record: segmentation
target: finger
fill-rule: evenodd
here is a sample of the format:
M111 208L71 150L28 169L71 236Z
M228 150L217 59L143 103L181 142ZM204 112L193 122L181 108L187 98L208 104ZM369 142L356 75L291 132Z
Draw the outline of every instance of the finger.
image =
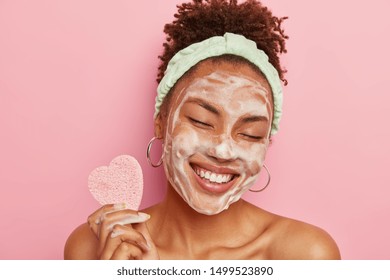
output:
M99 231L100 229L99 235L104 242L106 238L116 224L123 225L130 225L136 223L142 223L146 221L150 218L150 215L140 212L136 212L132 210L127 209L110 213L104 215L99 225Z
M140 224L136 224L132 225L133 229L136 230L142 234L145 239L147 243L147 245L150 249L143 254L142 257L143 260L153 260L160 259L157 248L151 236L148 228L147 223L138 223Z
M106 240L111 233L115 225L128 225L129 228L131 228L131 224L136 223L144 222L150 218L148 214L140 212L138 213L132 210L126 210L128 209L106 214L100 224L99 233L99 241L98 254L100 255L106 244Z
M97 210L89 216L88 217L87 221L91 229L95 234L97 237L98 235L99 229L99 225L101 221L101 218L104 213L108 213L124 209L126 208L126 204L124 203L120 203L118 204L108 204L103 206Z
M115 225L113 230L111 234L107 236L106 243L101 255L101 259L111 259L113 255L120 245L121 243L125 242L137 246L140 250L147 253L150 249L147 244L147 242L143 235L139 232L127 226Z
M125 242L122 242L117 248L113 254L111 258L111 260L125 260L123 259L130 260L138 260L142 259L143 252L140 248L133 244Z
M99 224L102 216L105 213L109 213L114 212L120 210L126 209L126 203L119 203L117 204L107 204L103 206L97 210L88 217L88 223L93 224Z
M124 225L128 225L138 223L143 223L150 219L150 215L146 213L141 212L137 212L129 209L125 209L125 210L118 211L106 214L102 218L102 227L105 226L108 230L112 231L113 226L116 224Z

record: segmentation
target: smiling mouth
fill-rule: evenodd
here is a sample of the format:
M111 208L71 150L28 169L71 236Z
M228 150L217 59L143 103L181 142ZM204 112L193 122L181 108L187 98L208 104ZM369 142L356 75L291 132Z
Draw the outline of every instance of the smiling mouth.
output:
M210 183L215 184L226 184L234 180L234 179L239 176L237 174L229 173L217 173L195 165L191 165L191 166L195 173L199 177L203 180Z

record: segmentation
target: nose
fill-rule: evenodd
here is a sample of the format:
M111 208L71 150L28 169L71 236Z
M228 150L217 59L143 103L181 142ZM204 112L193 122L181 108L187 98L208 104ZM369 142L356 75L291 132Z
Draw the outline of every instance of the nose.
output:
M237 157L236 150L234 147L233 138L232 140L230 136L223 135L216 137L213 142L213 144L208 150L208 154L209 156L214 158L218 161L232 161L236 159Z

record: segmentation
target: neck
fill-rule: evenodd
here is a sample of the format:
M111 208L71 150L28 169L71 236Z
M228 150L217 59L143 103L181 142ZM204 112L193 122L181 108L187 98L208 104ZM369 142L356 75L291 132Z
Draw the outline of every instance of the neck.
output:
M194 256L201 254L202 250L207 248L209 250L221 246L236 246L245 235L244 229L248 227L247 220L241 214L247 212L243 209L249 206L245 201L241 200L234 203L227 209L216 215L207 215L201 214L192 209L168 183L166 197L159 206L158 215L159 219L155 225L155 229L159 234L159 244L170 244L170 246L177 246L180 251L185 250L187 254Z

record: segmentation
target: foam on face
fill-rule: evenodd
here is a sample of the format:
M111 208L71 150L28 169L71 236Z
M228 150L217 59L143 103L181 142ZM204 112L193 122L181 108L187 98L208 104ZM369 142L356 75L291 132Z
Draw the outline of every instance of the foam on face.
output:
M209 75L194 80L179 94L178 99L182 98L176 110L169 115L164 144L164 168L172 186L193 209L200 213L209 215L218 214L240 198L242 194L252 186L259 175L269 143L269 136L271 128L272 112L272 107L268 98L269 94L260 82L242 75L221 71L216 71ZM211 158L230 163L239 176L233 186L223 193L209 193L201 189L194 178L195 174L190 164L192 157L204 158L207 162ZM203 132L195 127L189 122L180 120L180 112L183 106L189 98L202 98L213 104L217 104L225 112L223 120L223 133L217 133ZM243 115L264 116L268 118L267 136L261 141L239 141L233 137L232 132L235 124ZM214 166L219 164L214 161Z

